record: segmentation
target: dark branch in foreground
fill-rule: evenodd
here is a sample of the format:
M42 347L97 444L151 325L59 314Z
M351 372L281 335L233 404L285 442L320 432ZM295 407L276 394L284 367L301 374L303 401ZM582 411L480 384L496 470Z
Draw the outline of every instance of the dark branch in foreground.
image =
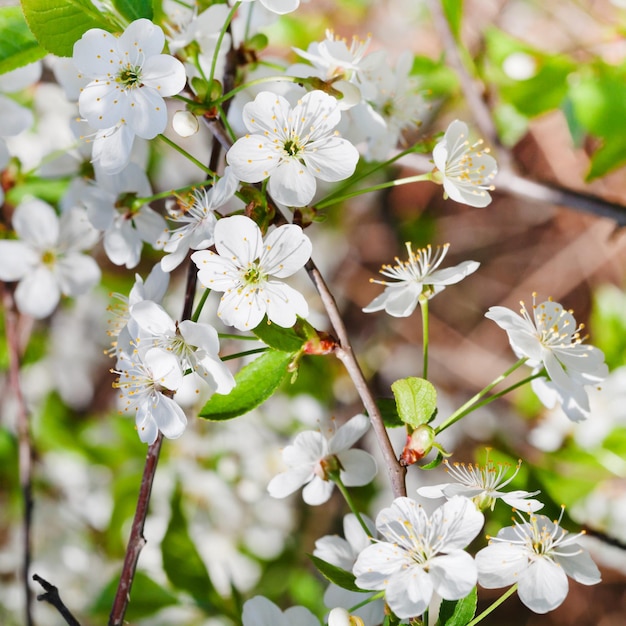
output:
M37 596L37 600L47 602L56 608L59 613L64 619L69 626L81 626L80 624L64 604L60 597L57 587L48 582L36 574L33 574L33 579L41 585L46 592Z

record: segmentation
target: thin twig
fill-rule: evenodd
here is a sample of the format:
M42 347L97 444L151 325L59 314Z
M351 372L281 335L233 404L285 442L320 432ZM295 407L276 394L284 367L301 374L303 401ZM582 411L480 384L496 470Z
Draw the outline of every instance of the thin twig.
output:
M37 595L37 600L47 602L56 608L59 613L65 620L68 626L81 626L80 624L61 600L57 587L48 582L36 574L33 574L33 579L37 582L44 588L45 592L44 594Z
M392 487L394 497L406 496L406 486L405 482L406 468L401 466L391 443L379 409L377 405L361 369L354 355L349 339L346 328L334 298L314 262L310 259L305 268L319 293L334 330L341 346L334 351L346 368L369 416L383 455Z
M6 284L2 283L2 295L5 314L5 325L9 362L9 380L18 408L17 425L19 468L19 478L23 501L22 540L23 559L21 577L25 598L25 622L27 626L33 626L32 609L32 592L30 588L29 572L31 564L32 550L32 540L31 536L33 508L32 485L33 452L29 424L29 415L21 389L19 372L20 368L20 345L18 329L18 317L12 292Z
M155 442L149 446L140 488L137 506L134 517L121 575L113 605L108 622L109 626L121 626L124 622L124 617L129 601L129 596L140 553L146 542L143 533L149 505L151 491L163 439L163 435L160 431Z

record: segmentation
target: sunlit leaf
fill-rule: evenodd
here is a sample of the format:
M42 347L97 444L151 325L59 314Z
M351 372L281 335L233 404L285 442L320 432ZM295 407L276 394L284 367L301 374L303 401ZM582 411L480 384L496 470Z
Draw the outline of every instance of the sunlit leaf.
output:
M13 70L43 58L47 52L41 47L29 29L22 12L19 7L0 7L0 74Z

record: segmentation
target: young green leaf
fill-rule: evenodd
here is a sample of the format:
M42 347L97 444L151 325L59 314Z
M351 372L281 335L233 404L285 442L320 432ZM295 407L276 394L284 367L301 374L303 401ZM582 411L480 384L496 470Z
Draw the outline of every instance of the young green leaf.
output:
M243 367L235 376L236 384L235 388L227 395L214 394L200 411L199 415L207 419L219 421L231 419L247 413L270 397L287 376L289 372L289 366L297 353L271 350L264 353L251 363Z
M0 75L41 59L46 54L46 50L40 46L28 27L21 10L17 7L0 7Z
M112 32L118 30L116 26L107 20L101 12L88 0L22 0L21 4L25 19L31 31L41 46L51 53L64 57L72 56L74 43L88 30L92 28L99 28Z
M392 385L392 389L396 402L398 413L401 420L406 424L416 427L422 424L427 424L431 419L436 410L437 396L434 386L427 380L415 377L411 377L395 381Z
M122 15L130 21L133 21L142 18L146 18L152 20L154 13L152 0L113 0L113 4L120 13Z
M297 352L302 346L305 341L303 337L299 336L293 328L284 328L270 322L269 323L266 316L263 321L252 332L267 345L276 350L287 352Z
M466 626L473 618L475 614L477 603L477 588L475 587L466 597L456 601L443 600L440 606L439 617L436 626Z
M344 589L357 592L363 592L365 591L356 586L354 574L327 562L311 554L307 554L321 574L329 581Z

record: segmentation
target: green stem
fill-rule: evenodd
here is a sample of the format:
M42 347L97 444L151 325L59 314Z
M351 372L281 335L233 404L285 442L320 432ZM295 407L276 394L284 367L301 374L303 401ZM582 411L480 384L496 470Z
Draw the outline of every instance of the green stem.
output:
M420 297L419 301L421 309L422 317L423 343L423 379L428 380L428 357L429 335L429 316L428 299Z
M325 203L336 196L342 194L347 189L359 181L369 177L374 173L392 164L403 157L416 151L417 146L415 145L405 150L400 152L384 162L378 163L373 166L366 171L345 181L325 197L320 200L320 203Z
M165 143L171 147L182 155L194 164L208 175L212 177L216 176L216 173L202 163L177 144L163 134L158 134L159 138Z
M366 536L371 538L371 531L365 523L360 513L357 509L351 496L341 479L338 471L336 472L331 472L330 477L335 483L342 494L352 512L353 512L359 523L366 534Z
M218 337L221 339L245 340L250 341L259 341L259 338L255 336L242 335L234 334L222 333L218 333Z
M348 611L351 614L360 608L376 600L384 598L385 593L385 589L373 595L368 597L364 600L357 604L349 608Z
M268 351L270 349L267 347L259 348L241 352L221 357L221 360L224 361L232 360L238 358Z
M192 315L191 319L193 322L197 322L201 313L203 307L209 295L211 290L207 288L204 291Z
M443 423L435 429L435 434L438 434L476 408L474 405L485 395L492 389L527 361L528 357L523 357L479 392L458 409Z
M467 624L467 626L474 626L481 621L506 600L517 591L518 584L516 583L508 590L497 600L493 604Z
M214 179L210 178L200 183L194 183L180 188L164 191L148 197L135 198L133 201L132 209L138 208L137 210L142 206L150 203L154 201L201 188L214 183Z
M240 92L253 86L270 82L283 82L300 83L303 79L298 77L286 76L277 75L279 76L272 76L259 78L245 83L234 88L230 91L219 98L212 101L212 104L220 104L230 99Z
M388 188L412 183L432 180L432 173L427 173L390 181L362 189L357 190L340 196L327 199L315 204L316 209L322 209L326 207L363 194Z
M238 0L233 6L219 34L214 54L212 60L210 74L208 84L211 85L214 78L220 49L225 35L233 18L241 4L241 0Z

